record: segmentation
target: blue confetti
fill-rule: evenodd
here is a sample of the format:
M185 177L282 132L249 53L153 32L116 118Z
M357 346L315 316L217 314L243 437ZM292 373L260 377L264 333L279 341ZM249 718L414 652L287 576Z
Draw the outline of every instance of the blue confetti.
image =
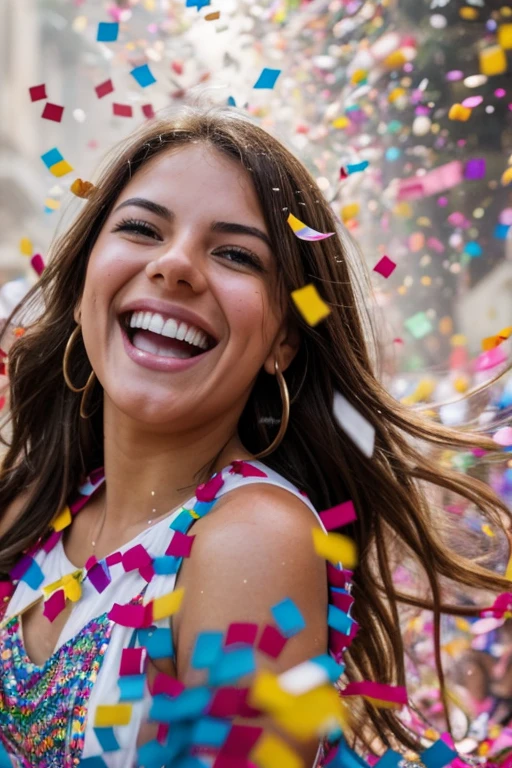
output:
M173 699L163 694L154 696L150 712L150 718L159 722L170 723L193 718L205 713L206 709L210 703L212 696L211 691L206 687L196 687L187 689Z
M443 741L440 739L431 746L420 754L421 762L428 768L442 768L457 757L458 757L458 753L452 749Z
M362 162L355 164L349 164L346 166L347 172L349 175L357 172L360 172L366 169L369 165L369 161L362 161Z
M64 159L62 155L56 147L43 154L41 157L44 163L49 169Z
M129 675L118 677L118 683L120 690L120 701L140 701L144 696L144 692L146 676L145 674L139 675Z
M254 649L251 647L243 647L239 648L232 648L226 649L217 662L210 670L209 683L214 686L219 686L238 681L242 677L256 671L256 663Z
M153 627L148 629L142 629L138 630L138 638L140 645L146 647L148 654L151 659L169 658L174 656L173 642L171 629L166 627L162 628L157 628Z
M229 106L236 107L236 102L234 98L235 97L229 96L227 100L227 105Z
M203 717L195 724L192 736L193 743L204 746L208 746L220 748L224 743L231 730L232 726L231 722L222 719L211 717Z
M27 584L31 589L36 590L43 583L44 579L44 575L40 567L36 561L32 560L31 564L23 576L21 580Z
M97 41L102 42L114 42L117 40L119 31L119 23L115 22L99 22L98 27L97 37Z
M332 657L327 654L323 654L311 659L311 661L324 668L328 676L331 683L336 683L344 672L345 668L344 664L338 664Z
M255 89L273 89L276 82L278 78L281 73L281 69L276 69L264 68L261 73L257 81L254 86Z
M336 606L330 604L328 607L328 626L336 630L345 635L349 635L353 622L353 620L344 612Z
M106 752L114 752L120 749L119 744L115 736L114 731L112 727L108 727L104 728L94 728L94 731L97 738L103 751Z
M507 238L509 229L510 229L510 225L501 224L497 224L494 230L494 237L497 239L503 239L503 240Z
M210 668L217 660L222 650L222 645L224 636L222 632L203 632L197 635L192 655L191 666L196 669Z
M465 246L464 250L469 256L474 257L478 257L482 255L482 249L479 243L475 241L470 241Z
M161 575L171 575L176 574L183 559L173 556L160 556L153 559L153 567L156 574Z
M132 69L130 73L134 78L140 86L144 88L156 82L156 78L154 77L147 64L145 64Z
M108 768L105 762L100 756L95 756L87 758L81 760L77 768ZM4 768L4 767L0 762L0 768ZM9 762L9 768L10 768L11 764Z
M297 634L305 628L306 624L300 611L295 604L290 598L286 598L271 608L272 615L279 629L285 637L289 638Z
M202 8L210 5L210 0L186 0L186 7L196 7L198 11L199 12Z

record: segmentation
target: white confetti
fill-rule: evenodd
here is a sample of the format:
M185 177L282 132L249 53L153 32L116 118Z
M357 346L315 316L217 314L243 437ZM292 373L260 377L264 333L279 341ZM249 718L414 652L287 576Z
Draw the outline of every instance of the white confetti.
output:
M375 429L340 393L335 393L333 405L333 415L341 429L348 435L365 456L372 458L374 447Z

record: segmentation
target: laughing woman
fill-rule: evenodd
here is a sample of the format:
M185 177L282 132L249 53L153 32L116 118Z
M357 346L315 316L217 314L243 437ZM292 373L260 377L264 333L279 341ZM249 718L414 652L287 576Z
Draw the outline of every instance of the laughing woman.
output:
M464 585L504 591L507 582L446 548L420 486L424 480L467 496L498 526L502 506L486 487L437 467L411 439L466 448L476 440L423 421L390 398L377 380L365 341L366 311L350 250L341 234L319 243L299 241L286 222L290 211L323 233L337 230L332 211L305 168L275 139L231 110L187 110L172 118L152 121L113 152L75 223L56 244L43 277L14 313L17 324L37 305L46 307L10 349L10 436L0 478L0 566L3 621L0 626L0 742L14 766L63 766L206 765L220 749L229 765L284 765L281 750L293 749L307 767L321 760L322 727L299 733L248 705L247 689L256 669L280 673L314 657L340 656L360 624L359 634L344 655L348 679L404 684L404 666L397 607L400 599L433 608L437 634L441 612L451 610L441 599L439 577L449 577ZM346 571L330 566L314 552L311 529L323 527L317 512L351 499L358 514L351 533L361 553L351 596ZM352 725L354 741L365 742L377 733L383 742L413 746L416 742L393 710L377 710L363 702ZM375 429L375 451L369 460L352 444L332 417L333 395L338 390ZM310 328L289 300L290 291L312 282L333 309L323 324ZM422 568L429 590L407 598L392 586L392 565L399 549ZM328 625L329 599L343 607L347 627ZM223 717L256 730L219 735Z

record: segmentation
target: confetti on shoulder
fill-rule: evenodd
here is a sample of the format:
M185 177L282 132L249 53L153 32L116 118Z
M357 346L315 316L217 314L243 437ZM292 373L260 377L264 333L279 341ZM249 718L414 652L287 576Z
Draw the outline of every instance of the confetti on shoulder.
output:
M321 233L311 228L291 214L289 214L287 222L296 236L300 239L307 241L319 241L331 237L335 232L325 233Z

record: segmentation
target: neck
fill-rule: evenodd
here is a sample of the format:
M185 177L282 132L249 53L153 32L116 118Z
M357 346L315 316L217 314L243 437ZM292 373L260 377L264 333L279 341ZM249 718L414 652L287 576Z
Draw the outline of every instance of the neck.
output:
M213 472L218 471L236 459L251 457L241 444L236 433L236 422L230 423L224 418L216 424L179 434L158 433L156 427L142 427L112 408L106 399L104 417L104 465L106 481L105 492L105 528L112 529L119 526L125 529L161 517L194 496L196 486L207 480Z

